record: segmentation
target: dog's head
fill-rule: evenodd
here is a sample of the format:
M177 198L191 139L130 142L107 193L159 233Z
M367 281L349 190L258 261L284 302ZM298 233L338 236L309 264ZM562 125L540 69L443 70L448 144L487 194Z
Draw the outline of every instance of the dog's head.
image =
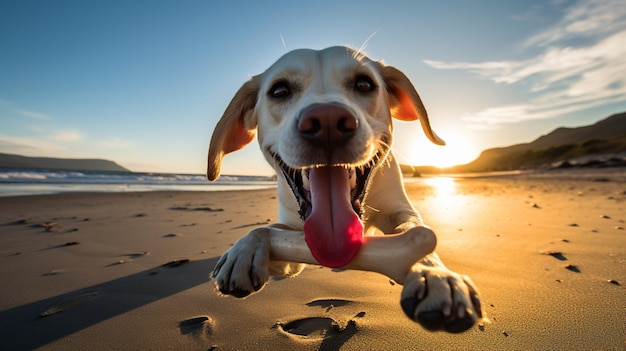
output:
M427 137L436 144L445 144L431 129L426 111L417 92L407 77L397 69L372 60L360 53L345 47L332 47L320 51L310 50L297 50L286 54L262 74L255 76L242 86L231 101L214 131L209 150L207 175L210 181L219 177L223 155L240 149L251 142L258 130L258 138L263 154L290 186L300 207L300 215L304 221L305 236L314 256L325 266L342 266L348 263L359 249L362 235L361 207L370 174L387 157L392 141L392 117L406 121L419 120Z

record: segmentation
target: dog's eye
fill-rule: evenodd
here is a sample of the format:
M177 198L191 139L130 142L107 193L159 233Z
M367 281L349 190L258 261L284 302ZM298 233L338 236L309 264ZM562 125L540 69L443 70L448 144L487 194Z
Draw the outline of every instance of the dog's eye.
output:
M374 91L376 88L376 86L371 78L367 76L360 76L358 77L357 77L354 83L354 89L359 92L366 93Z
M273 84L268 93L269 96L276 99L280 99L285 98L291 95L291 88L288 82L284 81L280 81Z

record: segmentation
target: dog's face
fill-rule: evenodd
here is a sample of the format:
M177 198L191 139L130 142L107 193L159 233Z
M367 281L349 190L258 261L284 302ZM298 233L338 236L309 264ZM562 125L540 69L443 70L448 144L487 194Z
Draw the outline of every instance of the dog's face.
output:
M394 68L372 60L360 53L345 47L332 47L320 51L308 50L295 50L283 56L265 72L253 78L242 86L229 105L214 132L209 151L208 176L211 181L218 177L223 156L244 146L253 139L256 131L261 148L266 158L290 186L300 208L299 213L304 222L305 237L314 256L325 266L342 266L356 254L361 243L362 227L360 223L361 207L371 172L388 156L392 140L392 116L407 121L420 120L427 136L436 144L444 144L431 129L426 112L416 91L406 76Z
M354 52L341 47L334 47L322 51L298 50L284 56L263 73L257 102L258 138L262 149L271 162L278 157L283 164L293 169L305 169L322 166L345 166L353 168L368 164L378 152L384 155L391 142L391 116L387 101L388 97L383 79L380 74L378 64ZM320 115L307 118L309 112Z

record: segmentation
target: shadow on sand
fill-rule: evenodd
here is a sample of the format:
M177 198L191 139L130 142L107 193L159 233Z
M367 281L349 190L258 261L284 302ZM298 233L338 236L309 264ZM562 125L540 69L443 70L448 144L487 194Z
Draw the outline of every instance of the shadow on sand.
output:
M38 348L99 323L127 312L208 282L209 276L219 257L216 257L173 267L157 267L128 276L24 305L0 312L0 350L28 350ZM159 268L159 274L153 274Z

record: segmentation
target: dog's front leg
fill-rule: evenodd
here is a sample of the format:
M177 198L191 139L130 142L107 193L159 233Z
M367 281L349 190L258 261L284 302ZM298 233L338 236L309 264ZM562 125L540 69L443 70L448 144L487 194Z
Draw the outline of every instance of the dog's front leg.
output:
M414 264L404 280L401 298L401 305L406 315L429 330L445 330L449 332L461 332L466 330L484 317L478 292L474 284L469 277L449 270L443 263L437 254L433 252ZM382 221L392 233L403 233L417 226L425 226L416 212L405 211L386 216L387 221Z
M264 287L271 275L288 276L295 276L304 268L304 264L276 261L270 261L270 246L269 233L273 230L283 230L281 225L256 228L240 239L226 252L221 256L212 274L218 289L223 294L242 298L260 290Z

